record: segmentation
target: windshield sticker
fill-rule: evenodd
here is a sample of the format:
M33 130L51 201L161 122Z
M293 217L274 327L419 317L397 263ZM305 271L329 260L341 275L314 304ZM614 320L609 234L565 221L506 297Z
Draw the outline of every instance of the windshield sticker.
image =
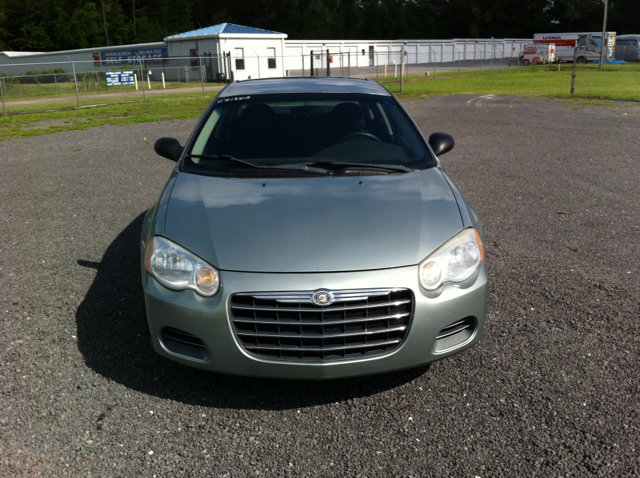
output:
M219 99L217 102L218 103L233 102L238 101L247 100L251 98L251 96L239 96L235 97L231 97Z

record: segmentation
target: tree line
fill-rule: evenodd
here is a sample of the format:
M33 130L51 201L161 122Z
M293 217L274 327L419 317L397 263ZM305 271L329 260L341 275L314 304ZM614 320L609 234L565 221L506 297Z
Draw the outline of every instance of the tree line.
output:
M27 51L53 51L161 41L166 36L226 22L286 33L290 39L385 39L496 38L528 38L539 32L602 31L604 0L94 0L0 0L0 50ZM637 0L610 0L607 29L619 34L640 32L640 17L637 13Z

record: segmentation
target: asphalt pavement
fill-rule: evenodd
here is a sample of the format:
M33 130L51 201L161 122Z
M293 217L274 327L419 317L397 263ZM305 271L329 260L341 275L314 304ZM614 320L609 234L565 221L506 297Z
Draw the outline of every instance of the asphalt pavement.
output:
M155 202L174 165L153 153L153 142L162 135L186 139L196 120L107 126L0 142L0 476L128 477L361 476L465 477L640 476L640 187L640 104L582 105L553 100L459 95L404 103L425 133L447 131L456 138L455 150L441 157L442 164L483 217L490 282L486 335L473 349L423 368L373 377L321 382L276 381L218 375L190 369L158 357L151 349L144 322L138 244L142 215Z

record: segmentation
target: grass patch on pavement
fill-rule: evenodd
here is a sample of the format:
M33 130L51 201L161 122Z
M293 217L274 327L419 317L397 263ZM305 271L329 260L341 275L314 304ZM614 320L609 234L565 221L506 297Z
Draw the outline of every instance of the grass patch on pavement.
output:
M172 99L162 98L148 99L146 103L140 102L132 103L130 98L121 98L122 104L103 106L94 108L39 112L6 116L0 116L0 141L5 140L93 127L105 125L123 125L147 122L193 118L199 117L213 98L209 97ZM50 105L54 108L62 108L64 104ZM74 102L68 106L75 106Z

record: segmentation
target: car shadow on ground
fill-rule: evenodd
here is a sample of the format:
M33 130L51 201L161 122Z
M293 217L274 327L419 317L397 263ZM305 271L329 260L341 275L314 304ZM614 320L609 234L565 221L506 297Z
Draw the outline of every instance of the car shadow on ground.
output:
M144 316L143 295L140 274L139 243L143 214L141 214L120 233L107 249L100 263L96 263L78 259L78 266L95 268L97 272L95 279L77 312L78 345L88 367L107 378L135 390L155 396L195 405L240 409L288 409L344 401L352 398L368 396L406 384L424 374L428 367L374 376L327 381L291 381L228 376L189 368L160 357L152 350Z

